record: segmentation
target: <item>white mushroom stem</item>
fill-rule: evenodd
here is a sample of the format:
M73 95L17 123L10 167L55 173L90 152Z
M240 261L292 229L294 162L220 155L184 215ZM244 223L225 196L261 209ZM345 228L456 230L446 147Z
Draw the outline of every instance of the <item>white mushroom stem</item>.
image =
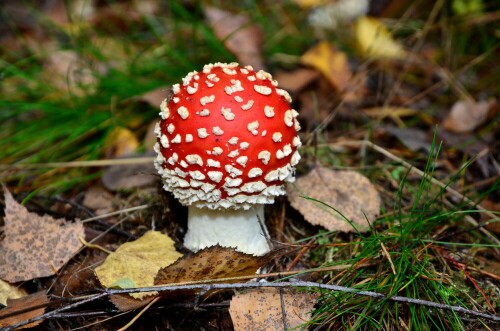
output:
M264 209L263 205L258 205L248 210L213 210L206 208L199 208L190 206L188 212L188 230L184 240L185 247L195 252L201 249L219 244L224 247L232 247L241 252L258 256L263 255L270 251L270 247L268 243L268 233L264 223Z

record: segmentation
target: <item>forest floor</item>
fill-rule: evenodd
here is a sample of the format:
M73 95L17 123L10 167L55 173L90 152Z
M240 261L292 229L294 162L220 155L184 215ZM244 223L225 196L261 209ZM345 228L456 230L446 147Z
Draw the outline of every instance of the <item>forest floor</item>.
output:
M488 0L412 1L326 0L254 1L46 1L6 2L0 9L0 181L3 185L0 218L0 329L10 330L17 326L56 330L156 330L278 330L300 328L315 330L496 330L500 328L500 115L500 5ZM287 194L266 207L264 221L269 231L272 252L259 257L216 246L192 253L182 245L187 226L187 208L162 188L161 178L154 167L155 124L159 121L160 104L190 71L202 71L204 63L238 63L269 72L292 99L291 107L298 111L301 160L296 167L296 182L285 185Z

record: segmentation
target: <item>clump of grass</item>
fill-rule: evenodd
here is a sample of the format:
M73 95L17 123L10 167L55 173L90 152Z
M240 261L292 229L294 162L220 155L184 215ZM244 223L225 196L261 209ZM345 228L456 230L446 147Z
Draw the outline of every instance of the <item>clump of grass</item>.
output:
M414 186L405 175L401 180L399 190L394 194L393 209L375 222L368 234L353 234L355 239L343 246L338 246L338 240L330 235L322 238L323 247L313 254L316 261L322 257L333 262L323 263L325 267L337 264L351 264L353 267L336 275L331 274L325 275L324 281L360 290L377 292L389 296L400 296L471 308L483 309L492 314L489 299L481 293L480 286L474 283L473 277L463 277L468 272L456 267L457 253L467 256L468 252L460 242L444 244L436 241L447 227L456 228L463 224L462 220L465 215L477 213L473 206L464 203L460 203L450 208L446 203L445 188L440 188L436 191L431 181L434 173L439 149L434 144L427 162L422 180ZM347 292L324 292L321 301L321 305L314 313L314 318L311 323L338 329L360 330L387 329L395 325L402 325L405 329L426 330L462 330L469 326L460 316L453 312L436 310L414 304L406 304L360 296ZM496 247L475 232L470 232L474 237L470 245L474 247ZM455 174L447 185L453 184L459 174ZM412 201L408 201L408 192L413 192L410 197ZM500 182L491 189L499 189ZM412 186L412 190L406 190L406 186Z

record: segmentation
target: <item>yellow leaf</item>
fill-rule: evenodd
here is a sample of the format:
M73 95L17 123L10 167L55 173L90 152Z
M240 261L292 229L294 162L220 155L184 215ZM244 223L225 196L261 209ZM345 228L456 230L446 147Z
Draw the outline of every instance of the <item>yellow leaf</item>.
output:
M376 19L364 16L357 20L354 27L355 39L358 49L362 56L369 58L386 59L402 59L406 57L406 53L402 46L397 42L393 38L389 31L386 28L383 23Z
M183 255L175 250L173 240L167 236L156 231L149 231L140 238L135 241L126 243L122 245L113 253L109 255L104 263L95 269L95 273L103 286L108 287L120 280L124 278L128 278L138 287L154 286L154 279L158 271L176 261ZM130 294L135 298L141 298L154 294L149 292L147 293Z
M338 50L331 44L329 42L323 41L318 44L301 56L300 61L302 64L313 67L324 75L336 90L343 91L353 75L349 66L346 54Z
M306 8L305 9L317 6L324 5L332 1L330 0L294 0L295 3L302 8Z
M7 299L16 299L27 296L28 295L25 290L17 286L11 284L0 279L0 303L7 307Z
M133 153L139 146L139 142L137 138L133 132L126 128L121 127L117 127L110 133L106 140L105 145L105 149L107 157L117 157L129 155Z

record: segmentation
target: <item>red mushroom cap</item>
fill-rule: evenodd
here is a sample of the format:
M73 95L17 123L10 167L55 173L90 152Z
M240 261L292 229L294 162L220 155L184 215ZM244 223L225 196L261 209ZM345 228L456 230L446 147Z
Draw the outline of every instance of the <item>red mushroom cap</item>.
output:
M154 129L158 139L155 149L158 154L155 165L163 179L165 189L172 192L182 204L215 209L221 208L248 209L254 204L274 203L274 197L285 193L283 183L294 181L294 167L300 159L297 149L301 144L297 132L300 128L296 118L298 113L290 107L291 99L287 92L277 87L277 83L270 74L263 71L256 72L249 66L242 68L236 63L217 63L205 65L202 72L191 72L183 80L183 84L174 84L173 95L162 103L160 115L162 119Z

